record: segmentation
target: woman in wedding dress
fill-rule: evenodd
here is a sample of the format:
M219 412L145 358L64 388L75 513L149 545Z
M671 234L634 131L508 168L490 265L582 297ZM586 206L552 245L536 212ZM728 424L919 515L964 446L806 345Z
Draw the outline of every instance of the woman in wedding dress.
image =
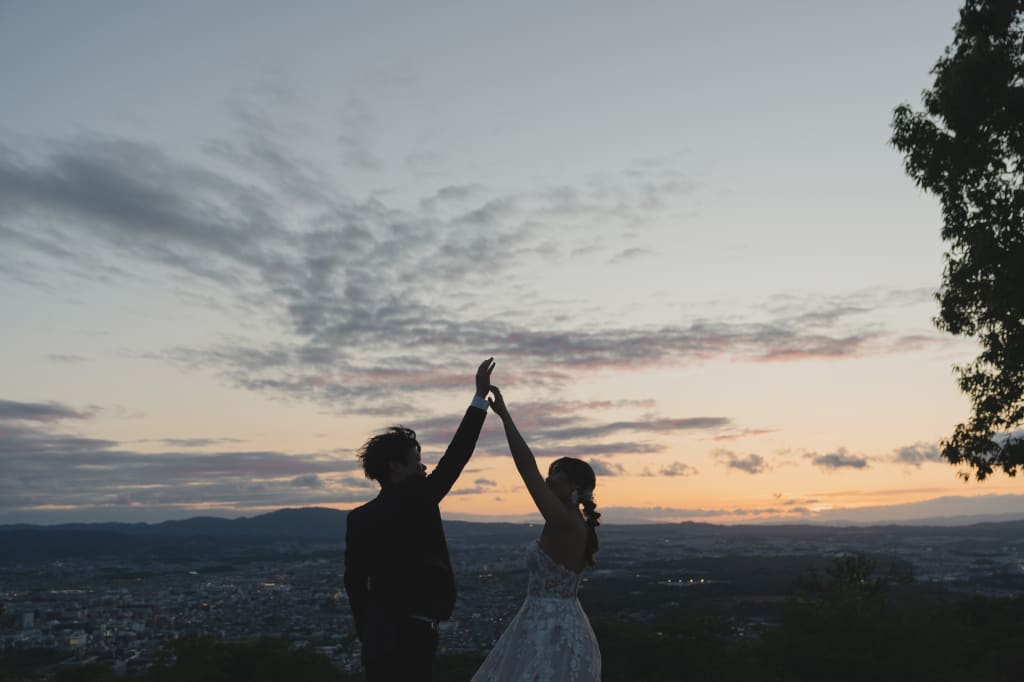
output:
M472 682L595 682L601 677L601 659L597 639L576 596L584 569L594 564L593 555L598 549L596 530L599 515L592 497L596 481L592 467L577 458L563 458L551 463L547 480L542 477L533 454L516 428L498 388L490 386L494 397L490 402L493 410L502 420L514 462L545 523L539 539L529 545L526 554L529 582L525 601L473 678Z

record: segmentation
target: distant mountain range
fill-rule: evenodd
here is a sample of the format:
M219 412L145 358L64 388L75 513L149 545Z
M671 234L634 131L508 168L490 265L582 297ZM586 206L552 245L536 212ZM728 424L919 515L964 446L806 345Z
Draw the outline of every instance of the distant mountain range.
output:
M347 511L315 507L279 510L256 516L231 519L203 517L157 523L79 523L41 526L24 524L0 525L0 563L117 556L126 558L170 560L294 545L333 545L339 551L343 548ZM603 542L614 542L615 536L632 538L695 537L750 538L755 541L775 538L832 540L861 537L867 534L882 536L945 537L1001 537L1017 540L1024 535L1024 521L1018 520L958 526L921 525L837 526L807 525L722 525L690 522L680 523L602 526ZM458 542L524 542L538 533L538 527L524 524L450 521L444 522L449 539Z
M343 544L347 512L323 508L298 509L284 509L257 516L232 519L201 517L150 524L142 523L77 523L41 526L25 524L0 526L0 562L33 561L69 558L94 558L113 556L167 558L177 556L185 557L210 554L282 542L306 544L317 543Z
M283 509L253 517L227 518L202 516L156 523L74 523L42 526L29 524L0 525L0 532L11 530L32 530L42 532L74 532L105 533L135 536L143 535L165 537L257 537L266 538L324 540L335 539L340 541L344 537L347 512L328 508L313 507Z

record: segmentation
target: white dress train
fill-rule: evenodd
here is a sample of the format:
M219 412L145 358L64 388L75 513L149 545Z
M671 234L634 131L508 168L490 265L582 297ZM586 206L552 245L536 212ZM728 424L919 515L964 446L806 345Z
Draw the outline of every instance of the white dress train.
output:
M582 576L555 562L537 543L533 541L528 547L526 560L529 571L529 584L525 601L473 678L471 682L599 682L601 675L601 658L597 640L577 597L577 592Z

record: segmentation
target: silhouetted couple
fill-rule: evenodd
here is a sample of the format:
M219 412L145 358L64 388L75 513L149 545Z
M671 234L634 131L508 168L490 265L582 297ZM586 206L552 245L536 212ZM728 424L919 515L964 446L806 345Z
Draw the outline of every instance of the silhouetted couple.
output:
M552 462L546 479L541 475L534 456L513 422L500 390L489 382L495 363L489 358L477 370L475 395L444 455L429 476L421 460L421 449L413 431L398 425L367 440L359 454L366 475L382 486L378 497L348 513L345 558L345 584L362 649L363 662L368 681L409 682L429 680L438 640L438 623L451 617L457 592L438 506L457 479L472 455L489 406L502 420L513 460L545 523L539 539L524 550L530 580L524 604L472 679L482 681L595 681L600 679L600 654L597 641L576 596L580 580L598 548L596 529L599 515L593 500L595 477L592 467L580 460L566 457Z

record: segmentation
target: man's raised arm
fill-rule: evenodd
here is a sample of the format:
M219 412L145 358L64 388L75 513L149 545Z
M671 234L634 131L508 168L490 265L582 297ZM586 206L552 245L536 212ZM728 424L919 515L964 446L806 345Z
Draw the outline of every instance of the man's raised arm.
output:
M427 476L426 483L428 494L433 499L439 502L451 489L473 452L485 419L488 406L486 398L490 385L490 377L495 365L493 358L489 358L479 365L476 375L476 393L447 449L431 474Z

